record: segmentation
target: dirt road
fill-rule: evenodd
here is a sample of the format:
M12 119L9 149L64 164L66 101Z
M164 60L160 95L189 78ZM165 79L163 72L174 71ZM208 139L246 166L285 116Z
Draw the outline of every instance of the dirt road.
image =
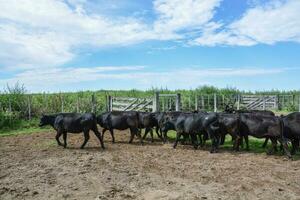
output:
M258 199L300 199L300 161L290 161L281 156L268 156L264 153L258 154L249 152L237 153L225 150L217 154L211 154L205 150L195 150L189 145L179 145L175 151L170 144L163 144L159 142L152 144L148 142L142 146L135 140L134 144L128 144L129 132L116 132L116 144L112 144L109 133L105 138L106 151L101 150L95 136L91 135L91 139L84 150L79 149L83 139L83 135L68 135L68 149L57 146L54 140L54 132L34 133L36 134L4 137L0 137L0 199L131 199Z

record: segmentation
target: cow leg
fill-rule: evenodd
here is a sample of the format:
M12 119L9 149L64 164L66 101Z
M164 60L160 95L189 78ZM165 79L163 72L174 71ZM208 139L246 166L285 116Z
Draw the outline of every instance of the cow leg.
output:
M129 143L132 143L134 138L134 134L135 135L132 131L130 131L130 135L131 133Z
M154 140L153 131L154 130L150 129L151 141L153 144Z
M291 153L290 153L288 148L287 139L283 137L279 139L279 141L282 145L284 151L287 157L290 159L292 158ZM276 139L275 140L276 142ZM277 145L277 142L276 143Z
M226 134L221 134L221 138L220 145L224 145L225 141Z
M94 128L93 131L96 136L98 139L103 150L104 149L105 149L103 141L103 138L102 138L100 133L99 132L97 128Z
M147 127L145 130L145 132L143 138L143 140L145 140L147 135L149 131Z
M143 144L143 139L141 135L141 130L137 129L135 129L135 133L138 137L140 141L141 144Z
M114 132L113 129L110 129L110 133L112 138L112 143L116 143L115 142Z
M274 137L270 138L268 139L270 139L272 143L272 147L268 150L267 154L271 155L275 153L273 152L276 152L277 146L277 142L276 138L272 138Z
M167 131L164 131L163 134L163 142L166 143L167 141Z
M64 148L68 147L67 146L67 132L63 132Z
M234 143L234 149L235 151L239 151L240 142L241 140L241 136L239 135L238 134Z
M299 139L293 139L292 142L292 149L291 154L294 155L299 147Z
M202 136L199 132L197 135L199 139L199 146L200 144L201 148L203 143Z
M159 127L157 126L155 130L158 137L163 141L162 134L159 133Z
M198 146L197 135L195 134L191 134L190 137L191 135L191 140L195 150L196 148L197 150Z
M90 130L84 130L84 141L80 148L83 149L90 138L89 131Z
M179 141L182 134L181 132L177 132L176 135L176 139L173 146L174 150L176 148L178 141Z
M61 131L57 131L56 137L55 137L57 142L59 146L63 146L63 145L60 141L59 139L62 134L62 132Z
M267 137L264 142L262 146L262 148L266 148L267 144L268 144L269 138Z

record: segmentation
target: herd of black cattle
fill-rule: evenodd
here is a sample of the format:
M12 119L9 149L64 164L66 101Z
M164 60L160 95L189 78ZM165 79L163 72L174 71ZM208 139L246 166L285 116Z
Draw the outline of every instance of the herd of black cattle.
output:
M132 143L134 136L138 137L141 144L149 132L153 140L153 133L152 129L155 129L157 135L164 143L168 139L167 134L169 130L175 130L177 134L173 147L176 148L177 144L181 139L183 144L186 140L190 140L195 149L199 146L203 146L209 138L211 141L211 153L217 152L219 145L223 145L227 134L231 135L233 143L233 149L237 151L245 142L247 151L249 149L248 138L249 135L257 138L265 138L264 148L270 138L272 146L268 152L271 154L277 151L277 144L279 141L281 149L289 158L299 149L300 131L300 112L296 112L283 116L275 116L273 112L269 111L239 111L232 110L220 113L199 111L191 112L156 112L118 111L105 112L96 117L93 113L61 113L49 115L43 115L40 122L40 126L51 125L57 132L56 138L58 145L67 146L67 133L84 133L84 141L81 147L83 149L89 139L89 131L92 130L99 140L102 148L104 149L103 137L106 131L109 130L112 138L112 142L115 143L114 132L115 129L120 130L130 129L131 134L129 143ZM97 123L103 128L102 135L98 130ZM288 141L293 145L291 152L288 147ZM145 133L143 137L141 135L141 129L145 129ZM61 135L63 136L64 144L60 142Z

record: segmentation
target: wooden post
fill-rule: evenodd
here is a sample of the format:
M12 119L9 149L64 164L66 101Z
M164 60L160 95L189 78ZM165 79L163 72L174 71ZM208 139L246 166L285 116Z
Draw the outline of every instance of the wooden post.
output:
M9 117L10 121L9 119L10 122L9 122L11 126L12 116L12 110L11 99L9 96Z
M154 94L153 101L153 106L152 111L155 112L159 112L160 111L159 98L159 92L155 92Z
M93 92L92 97L92 106L91 111L92 113L96 113L96 104L95 95Z
M240 108L240 94L238 94L237 99L237 110L241 109Z
M79 109L79 96L77 95L76 109L76 112L79 113L80 112Z
M277 110L279 110L279 95L276 95L275 97L274 108Z
M31 120L31 99L29 95L28 96L28 100L27 98L28 102L28 119Z
M214 95L214 112L217 112L217 96L215 92Z
M179 92L176 96L176 105L175 109L176 111L180 111L181 109L181 105L180 107L181 101L181 96Z
M205 96L201 95L201 105L202 103L201 109L204 110L205 110L205 104L204 97Z
M262 96L263 100L263 110L266 110L266 105L265 96L264 95Z
M113 109L113 104L112 106L113 102L112 96L109 95L108 98L108 111L112 111Z
M199 110L198 109L198 97L196 93L195 95L195 111Z

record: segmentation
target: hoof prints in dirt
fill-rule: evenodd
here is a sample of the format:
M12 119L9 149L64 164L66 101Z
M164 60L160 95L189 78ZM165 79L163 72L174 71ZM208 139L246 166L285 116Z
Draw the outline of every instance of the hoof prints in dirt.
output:
M107 150L99 151L97 138L92 137L86 148L82 150L76 145L83 139L78 135L69 136L69 149L64 149L51 143L54 138L54 133L42 133L12 137L2 137L0 141L0 199L141 199L259 199L297 199L300 195L300 161L287 162L278 157L251 153L235 154L228 152L212 156L208 151L195 151L188 147L181 147L173 151L172 144L158 145L131 145L127 143L128 134L116 132L116 144L112 144L109 137L105 138Z

